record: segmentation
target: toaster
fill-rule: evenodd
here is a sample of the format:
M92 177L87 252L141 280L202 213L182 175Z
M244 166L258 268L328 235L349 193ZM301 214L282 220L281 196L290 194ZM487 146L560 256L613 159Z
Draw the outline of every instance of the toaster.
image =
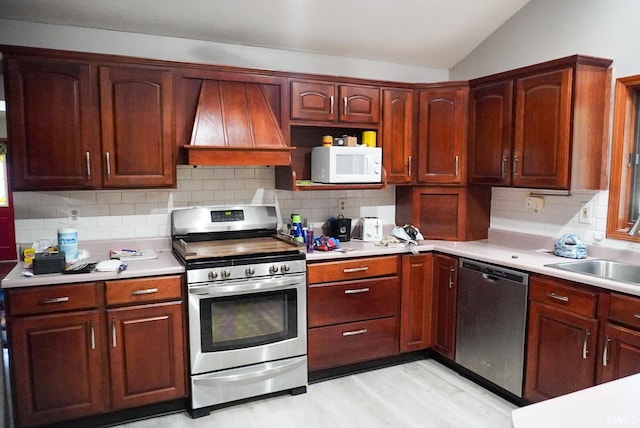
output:
M377 217L361 217L360 220L360 236L363 241L380 241L383 236L383 230L382 221Z

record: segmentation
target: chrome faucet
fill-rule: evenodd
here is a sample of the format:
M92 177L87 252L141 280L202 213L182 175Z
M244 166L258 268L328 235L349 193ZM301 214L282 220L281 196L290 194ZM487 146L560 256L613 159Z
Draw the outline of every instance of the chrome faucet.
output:
M632 236L636 236L639 228L640 228L640 215L638 215L638 217L635 221L631 228L629 229L628 234L628 235Z

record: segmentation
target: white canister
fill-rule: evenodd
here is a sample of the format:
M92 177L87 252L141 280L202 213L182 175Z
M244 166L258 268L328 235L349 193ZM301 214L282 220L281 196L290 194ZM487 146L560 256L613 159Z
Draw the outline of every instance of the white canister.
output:
M66 262L78 260L78 247L77 230L74 228L58 228L58 246L59 250L64 252Z

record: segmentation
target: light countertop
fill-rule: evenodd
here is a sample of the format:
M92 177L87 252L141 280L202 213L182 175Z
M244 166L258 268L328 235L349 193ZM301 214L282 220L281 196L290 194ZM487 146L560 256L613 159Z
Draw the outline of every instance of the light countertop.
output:
M640 374L636 374L541 402L529 405L512 411L512 422L514 428L566 428L570 427L591 428L600 428L610 426L640 427L640 409L637 392L640 388Z
M169 238L156 238L132 241L109 241L80 243L80 248L89 251L91 255L88 260L109 260L109 250L122 248L153 249L157 256L157 259L129 261L127 269L120 273L112 272L100 272L94 271L90 273L78 274L63 274L57 273L36 275L29 277L22 275L25 270L23 262L18 262L17 266L13 268L1 282L2 288L10 288L34 286L63 284L77 282L115 280L129 278L150 276L180 274L185 271L184 267L173 255Z
M572 259L555 256L551 252L553 240L541 240L520 234L500 233L487 240L460 242L433 240L420 241L415 248L421 252L435 251L495 264L534 273L538 273L633 295L640 296L640 286L571 272L544 265L572 261ZM410 250L403 245L390 247L384 247L372 242L364 242L356 240L341 243L341 248L351 250L345 253L316 251L307 254L307 261L313 262L337 260L358 257L364 257L397 254L410 254ZM622 261L620 256L616 250L607 250L598 248L591 251L595 254L589 258L608 258ZM624 260L632 263L636 260Z
M573 259L558 257L550 253L554 240L550 238L499 231L490 232L489 239L476 241L458 242L435 240L421 240L415 249L420 252L436 251L460 257L464 257L525 271L547 275L615 291L640 296L640 285L636 285L598 278L545 266L549 264L569 261ZM47 274L30 277L23 277L24 265L21 261L2 281L2 288L60 284L64 283L118 279L147 276L177 274L185 272L184 268L172 253L170 238L154 238L149 239L126 241L109 241L80 243L80 248L90 250L91 259L105 260L109 259L109 249L118 248L155 249L158 259L128 262L128 269L119 274L111 272L93 272L89 274ZM410 249L403 245L386 247L370 242L353 240L341 243L341 248L350 251L344 253L333 251L328 252L316 251L307 254L307 259L310 263L373 256L411 254ZM590 257L605 258L639 264L640 254L629 251L612 250L594 247L589 247Z

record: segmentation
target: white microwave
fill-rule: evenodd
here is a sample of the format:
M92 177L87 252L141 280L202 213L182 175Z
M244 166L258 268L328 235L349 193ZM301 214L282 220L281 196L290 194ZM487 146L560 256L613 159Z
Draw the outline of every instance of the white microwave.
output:
M311 181L319 183L328 183L332 184L349 183L380 183L382 179L382 148L376 147L368 147L360 146L356 147L342 146L323 146L319 147L314 147L311 154Z

